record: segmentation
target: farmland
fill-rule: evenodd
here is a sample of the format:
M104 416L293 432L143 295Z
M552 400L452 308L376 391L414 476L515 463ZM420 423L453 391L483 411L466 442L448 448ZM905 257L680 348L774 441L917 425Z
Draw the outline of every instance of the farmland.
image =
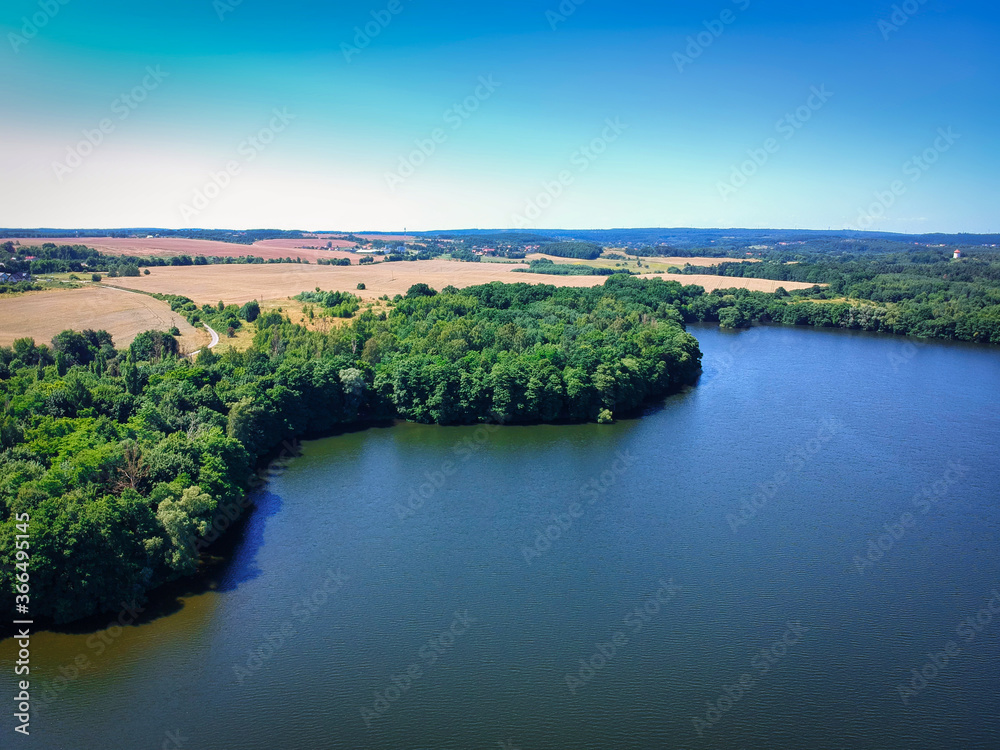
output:
M193 257L200 256L235 257L251 255L267 259L298 257L314 263L319 259L353 257L343 249L354 247L354 243L344 240L319 238L262 240L250 245L208 240L177 238L124 238L105 237L99 238L10 238L21 245L36 246L49 242L57 245L82 244L109 255L123 255L167 258L184 255ZM308 249L312 247L325 246L327 242L331 242L335 250Z
M681 269L686 265L697 267L714 267L726 262L738 262L744 260L748 262L760 262L756 259L741 259L706 257L672 257L656 256L642 257L639 262L643 265L638 266L635 256L627 256L626 261L614 256L626 255L626 251L616 251L612 250L593 260L580 260L540 253L532 253L526 256L526 260L548 259L556 263L585 265L593 267L613 268L620 267L635 272L646 273L660 271L666 272L671 268Z
M146 295L133 293L100 285L86 285L85 287L0 296L0 345L9 347L16 338L31 337L39 344L50 342L53 336L68 328L79 330L89 329L109 331L118 347L127 346L138 333L152 329L163 330L176 326L180 331L179 343L184 351L194 351L209 341L209 336L204 330L194 328L182 317L172 312L168 304Z
M107 283L148 292L184 295L199 304L223 302L240 304L255 299L261 301L287 298L316 287L326 290L352 292L366 299L403 294L415 283L423 282L438 290L450 285L462 287L498 281L511 283L550 284L561 286L586 287L603 284L606 277L582 276L573 277L515 273L514 268L525 266L502 264L467 263L443 260L387 263L370 266L335 267L306 265L200 266L154 268L148 277L107 279ZM675 276L664 274L655 277L676 280L685 285L699 285L710 291L717 288L745 288L757 291L771 291L783 285L787 290L809 288L810 284L701 275ZM367 285L364 291L356 290L359 283Z

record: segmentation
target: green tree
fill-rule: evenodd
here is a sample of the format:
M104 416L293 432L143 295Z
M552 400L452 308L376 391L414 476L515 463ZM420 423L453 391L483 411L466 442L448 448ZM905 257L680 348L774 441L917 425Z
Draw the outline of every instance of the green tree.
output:
M260 315L260 307L257 300L252 300L243 305L239 312L239 317L248 322L254 322Z

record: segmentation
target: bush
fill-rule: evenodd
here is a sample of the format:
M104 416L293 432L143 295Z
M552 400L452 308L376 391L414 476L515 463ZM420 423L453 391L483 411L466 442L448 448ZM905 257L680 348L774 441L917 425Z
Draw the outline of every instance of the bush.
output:
M719 318L720 326L724 328L743 328L749 326L749 322L739 307L732 306L721 309L718 314Z
M150 275L150 271L149 269L145 269L143 273L145 274L143 275Z
M248 322L254 322L260 315L260 307L257 300L251 300L240 309L239 316L244 320Z
M356 290L366 290L366 285L363 283L359 283L356 288L358 289Z
M175 336L175 337L180 335L180 331L178 327L174 326L169 329L169 331L170 335Z
M431 297L437 295L437 291L432 288L425 283L418 283L411 286L406 293L406 298L423 297Z
M92 274L91 280L96 283L100 283L102 281L102 277L100 274L94 273L96 274Z

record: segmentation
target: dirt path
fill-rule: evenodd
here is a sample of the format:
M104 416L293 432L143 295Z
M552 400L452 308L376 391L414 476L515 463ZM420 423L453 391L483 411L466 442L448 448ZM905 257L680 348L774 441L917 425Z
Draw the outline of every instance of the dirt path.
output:
M209 350L217 346L220 342L220 338L217 332L205 323L203 322L202 324L206 330L211 334L211 342L207 348ZM192 358L196 357L203 350L198 350L187 356Z
M30 337L40 344L48 344L54 336L64 330L106 330L111 334L117 348L127 347L139 333L149 330L167 330L175 326L181 331L180 342L182 346L199 346L204 336L181 316L171 311L169 305L146 294L137 293L101 284L88 285L79 288L39 291L0 297L0 345L8 346L17 338Z

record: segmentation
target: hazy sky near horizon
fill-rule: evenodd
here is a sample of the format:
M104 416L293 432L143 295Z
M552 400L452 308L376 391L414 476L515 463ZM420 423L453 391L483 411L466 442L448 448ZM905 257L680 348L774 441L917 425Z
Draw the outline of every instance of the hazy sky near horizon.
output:
M0 9L0 175L0 227L166 227L341 229L708 227L862 228L901 232L1000 232L1000 142L995 133L1000 112L1000 12L995 3L924 0L817 3L750 0L675 3L550 0L477 4L420 0L359 1L183 0L163 4L100 0L7 0Z

